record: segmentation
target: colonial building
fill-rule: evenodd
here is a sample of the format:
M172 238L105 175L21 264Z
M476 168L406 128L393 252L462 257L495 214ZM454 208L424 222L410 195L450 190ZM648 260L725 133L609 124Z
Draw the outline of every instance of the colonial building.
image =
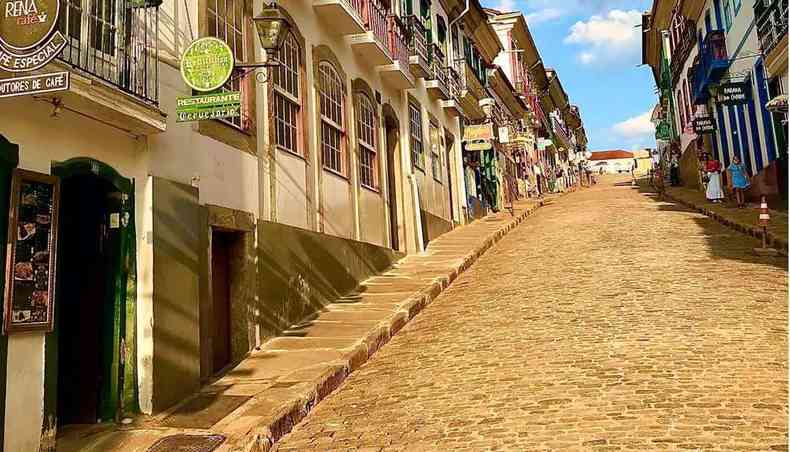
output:
M541 63L529 82L525 70L540 59L521 15L505 15L520 29L512 37L529 57L500 60L503 44L479 1L295 0L279 5L286 31L281 47L270 56L262 48L255 22L262 6L246 0L102 1L61 0L59 29L69 42L57 59L39 71L67 71L72 81L68 90L0 100L0 239L19 233L7 230L12 176L16 168L54 177L60 188L57 230L52 330L0 336L0 422L4 451L52 449L57 435L80 431L75 425L120 421L129 416L162 412L234 366L253 349L350 291L406 254L422 252L430 241L480 215L480 203L502 207L522 195L511 182L528 177L527 162L557 163L534 138L553 136L548 112L569 112L565 91L549 93L550 80ZM179 123L178 100L195 94L181 75L181 57L191 42L211 36L227 43L238 67L221 90L241 93L240 116ZM463 162L480 151L463 152L465 129L487 123L493 127L484 183L468 183ZM566 130L566 152L579 145L580 121ZM271 68L256 67L267 56L277 63Z
M781 60L782 51L774 51L782 36L782 26L763 25L762 45L758 27L753 27L758 12L762 24L770 22L768 11L781 11L781 1L769 6L767 2L758 2L752 7L736 0L710 0L703 2L656 0L650 13L644 17L643 60L652 66L657 85L663 89L667 84L661 65L663 58L668 58L671 71L673 121L678 125L679 137L670 137L676 150L681 152L681 178L686 186L699 186L699 163L707 158L716 158L728 167L734 156L740 157L753 184L747 194L753 200L764 194L770 198L786 197L786 188L780 188L786 162L784 130L778 134L775 119L766 107L774 94L785 92L780 74L770 83L766 65L769 61L777 68L776 61ZM664 35L669 39L669 52L664 52L660 43Z

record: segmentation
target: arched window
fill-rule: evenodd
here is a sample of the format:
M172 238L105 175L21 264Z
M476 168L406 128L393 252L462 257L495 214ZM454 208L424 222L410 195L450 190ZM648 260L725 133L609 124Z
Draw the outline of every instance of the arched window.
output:
M303 146L301 138L303 134L301 117L302 104L301 89L301 76L302 72L301 49L299 43L292 32L285 39L280 52L280 65L273 69L272 79L273 95L274 143L278 147L297 154L303 154Z
M343 81L333 66L327 62L320 62L319 67L320 126L322 155L324 167L345 176L345 137L344 120L345 114Z
M377 174L378 170L377 153L377 130L376 111L373 103L367 94L360 92L357 96L357 107L358 111L357 120L357 137L359 153L359 165L360 183L364 186L373 189L377 189Z

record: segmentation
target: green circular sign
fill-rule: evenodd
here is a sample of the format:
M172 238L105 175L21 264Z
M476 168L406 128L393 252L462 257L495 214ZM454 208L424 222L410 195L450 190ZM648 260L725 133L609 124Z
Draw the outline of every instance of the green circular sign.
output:
M217 90L225 84L230 77L234 68L235 60L230 47L222 40L211 37L205 37L192 42L187 48L181 58L181 71L182 77L186 84L195 90L205 92Z

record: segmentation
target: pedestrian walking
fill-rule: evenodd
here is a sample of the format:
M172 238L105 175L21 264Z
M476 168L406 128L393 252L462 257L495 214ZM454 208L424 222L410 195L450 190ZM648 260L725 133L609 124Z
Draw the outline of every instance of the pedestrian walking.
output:
M670 182L672 186L676 186L680 184L679 170L679 161L677 155L673 153L670 162Z
M636 172L637 166L638 164L636 159L633 159L630 172L632 177L632 185L635 186L637 185L636 176Z
M543 190L542 186L543 188L542 170L539 164L535 163L533 166L533 172L536 178L536 186L538 197L542 196Z
M706 193L706 198L713 203L721 203L724 196L721 183L721 163L717 160L713 159L706 162L705 170L707 174L708 179Z
M738 155L734 156L731 164L727 169L730 173L733 186L735 193L738 208L745 208L745 197L744 190L750 186L750 183L746 175L746 171Z

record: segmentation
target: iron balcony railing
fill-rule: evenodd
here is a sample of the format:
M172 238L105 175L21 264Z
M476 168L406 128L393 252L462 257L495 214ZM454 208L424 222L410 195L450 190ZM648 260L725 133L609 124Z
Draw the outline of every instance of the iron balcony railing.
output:
M673 85L678 83L682 70L689 55L697 43L696 28L692 21L687 21L678 44L673 50L673 57L671 63L671 73Z
M716 83L729 65L729 60L726 45L726 37L722 30L709 31L701 45L697 59L697 63L693 69L692 87L693 97L696 103L704 103L709 98L708 88L711 84Z
M442 87L447 88L448 84L448 73L446 69L445 56L439 45L435 44L431 44L431 51L430 65L433 75L433 79L437 80Z
M456 70L451 65L446 68L447 73L447 77L448 89L451 99L456 99L460 97L461 93L461 78Z
M421 18L415 15L411 15L407 17L410 30L409 37L409 47L410 55L414 55L418 56L426 62L430 61L427 37L427 30Z
M788 32L788 0L758 0L754 5L755 16L757 28L757 32L762 50L764 54L770 53Z
M153 105L158 105L158 7L150 5L143 0L58 0L61 2L58 29L67 39L67 44L58 59L77 69L102 80L125 92Z
M408 36L408 28L398 15L390 15L388 18L388 48L393 59L400 64L402 70L408 70L409 65Z
M367 30L372 32L376 38L382 45L387 46L388 40L387 9L377 1L373 0L351 0L362 8L358 11L363 19Z

